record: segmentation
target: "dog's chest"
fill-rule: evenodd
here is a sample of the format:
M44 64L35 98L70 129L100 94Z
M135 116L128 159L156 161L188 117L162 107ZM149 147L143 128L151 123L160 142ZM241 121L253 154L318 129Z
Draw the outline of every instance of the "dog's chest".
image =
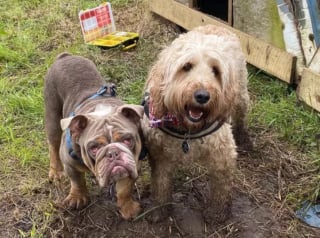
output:
M146 141L149 153L153 157L159 157L166 158L171 161L179 161L182 163L186 163L191 160L200 160L208 155L209 151L208 146L208 139L203 138L190 140L178 139L166 134L158 129L152 129L148 130L146 137Z

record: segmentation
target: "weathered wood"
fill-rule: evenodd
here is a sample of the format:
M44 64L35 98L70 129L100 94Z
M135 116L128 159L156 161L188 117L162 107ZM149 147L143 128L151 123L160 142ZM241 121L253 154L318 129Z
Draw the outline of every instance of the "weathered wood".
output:
M225 27L232 31L239 36L244 53L246 54L247 62L271 74L288 83L292 82L295 68L296 59L293 55L283 50L277 48L265 42L247 34L233 28L222 21L213 17L207 15L183 5L173 0L164 0L160 1L156 0L149 0L151 11L167 19L188 30L201 25L213 24L213 25Z
M320 49L319 47L316 51L316 52L313 57L309 65L309 68L315 72L318 73L320 73Z
M228 0L228 23L231 27L232 26L233 20L233 0Z
M302 72L301 79L298 90L297 91L299 99L303 101L308 105L320 112L320 74L313 71L307 68L303 68L305 69Z

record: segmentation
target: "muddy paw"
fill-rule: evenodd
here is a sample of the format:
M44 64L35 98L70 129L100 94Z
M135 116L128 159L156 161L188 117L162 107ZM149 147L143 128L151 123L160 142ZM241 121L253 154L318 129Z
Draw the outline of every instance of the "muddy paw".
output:
M84 195L76 195L70 194L64 199L63 204L63 205L69 208L74 209L80 209L88 205L89 201L89 200L88 196Z
M120 209L121 216L126 220L133 218L134 218L140 213L141 209L140 204L137 202L133 201L129 201L123 205Z
M49 173L49 181L52 182L62 180L60 179L64 176L64 172L63 168L60 169L50 168Z

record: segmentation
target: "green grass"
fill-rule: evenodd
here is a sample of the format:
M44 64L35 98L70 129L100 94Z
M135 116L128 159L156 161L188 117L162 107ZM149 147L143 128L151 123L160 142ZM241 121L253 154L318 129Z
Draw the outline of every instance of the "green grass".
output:
M309 108L297 100L296 93L285 83L252 68L249 77L249 87L252 94L254 95L253 100L253 105L250 114L249 122L252 127L256 126L261 127L265 130L272 131L278 134L279 137L287 141L292 145L297 147L301 151L311 156L316 161L320 158L320 154L317 147L316 135L320 134L320 127L319 129L320 118L319 113Z

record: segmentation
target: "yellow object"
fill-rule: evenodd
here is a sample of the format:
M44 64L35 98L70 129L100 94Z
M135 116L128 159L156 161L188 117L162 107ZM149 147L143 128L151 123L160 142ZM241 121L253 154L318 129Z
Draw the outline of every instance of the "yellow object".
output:
M116 31L113 15L112 16L111 3L107 2L95 8L89 9L84 11L80 11L79 16L83 36L85 41L88 45L92 45L99 46L105 48L119 47L125 50L135 47L138 41L139 37L137 33L132 32Z

